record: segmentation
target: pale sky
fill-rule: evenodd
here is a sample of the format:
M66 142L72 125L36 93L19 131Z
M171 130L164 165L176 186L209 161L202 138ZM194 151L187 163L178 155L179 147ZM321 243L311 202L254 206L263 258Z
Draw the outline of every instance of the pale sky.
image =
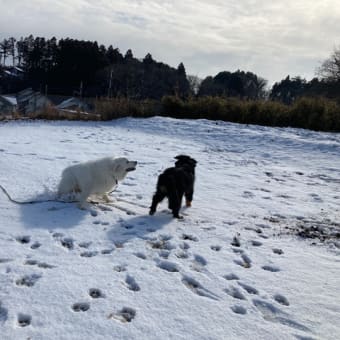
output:
M149 52L154 58L176 68L181 61L185 66L187 74L196 75L202 78L223 71L234 71L238 69L253 72L268 80L270 84L288 76L300 76L311 79L320 63L331 54L335 47L340 46L340 0L163 0L4 0L0 0L0 40L11 37L18 38L32 34L35 36L91 40L107 46L118 47L123 54L131 47L135 57L142 58Z

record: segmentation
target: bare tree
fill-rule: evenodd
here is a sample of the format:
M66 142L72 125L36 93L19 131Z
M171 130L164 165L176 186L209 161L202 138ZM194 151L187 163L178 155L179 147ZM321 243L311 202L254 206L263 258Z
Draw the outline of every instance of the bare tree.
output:
M12 61L13 67L15 66L16 52L16 39L13 37L9 38L8 41L9 52L8 54L12 57Z
M340 80L340 47L336 48L335 48L333 52L329 58L322 62L321 66L318 68L316 72L319 77L328 81L336 81Z
M257 77L255 81L254 80L255 94L255 99L265 99L267 96L268 98L268 92L267 88L268 82L267 80L261 77Z
M9 48L10 50L9 41L6 39L5 39L1 42L0 43L0 54L2 55L3 61L3 65L6 66L6 59L9 54Z
M201 86L202 78L201 80L198 76L192 75L187 75L187 80L188 80L191 92L196 96L199 90L200 84Z

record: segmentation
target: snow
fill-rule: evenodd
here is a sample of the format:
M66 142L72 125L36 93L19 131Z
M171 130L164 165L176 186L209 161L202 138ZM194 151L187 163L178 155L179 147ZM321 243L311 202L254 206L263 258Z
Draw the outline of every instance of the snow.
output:
M340 135L295 129L250 126L203 120L180 120L156 117L142 120L129 118L106 122L70 122L18 121L0 124L0 183L14 199L23 201L53 197L62 171L68 165L109 155L122 156L138 161L137 170L129 175L112 195L113 205L98 204L82 212L73 204L50 202L34 204L14 204L0 191L0 339L9 339L284 339L340 339L339 249L338 232L340 193ZM182 210L183 220L173 219L164 201L154 216L147 215L159 173L174 163L173 157L181 153L189 154L198 161L193 207ZM318 238L309 239L297 237L295 229L304 225L316 226L321 233L328 233L322 243Z

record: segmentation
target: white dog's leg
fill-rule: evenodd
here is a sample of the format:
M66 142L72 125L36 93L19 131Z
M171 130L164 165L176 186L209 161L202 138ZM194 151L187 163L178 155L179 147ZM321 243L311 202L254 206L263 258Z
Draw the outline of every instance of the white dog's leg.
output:
M87 198L90 196L90 192L88 191L82 190L84 191L80 192L78 200L79 201L78 204L78 208L83 210L87 210L86 209Z
M103 200L107 203L113 202L112 201L107 194L106 192L104 195L102 195Z

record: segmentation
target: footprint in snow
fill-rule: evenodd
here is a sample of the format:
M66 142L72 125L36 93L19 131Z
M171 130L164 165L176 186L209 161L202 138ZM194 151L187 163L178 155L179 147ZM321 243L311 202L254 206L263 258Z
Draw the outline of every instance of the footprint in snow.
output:
M278 323L293 328L303 331L311 331L307 327L295 321L286 313L281 310L270 303L262 300L256 299L254 299L253 302L254 306L260 311L264 319L271 322Z
M165 259L169 259L168 258L171 252L167 250L160 250L158 253L159 256Z
M279 272L280 270L281 269L275 266L268 265L264 265L263 267L262 265L262 269L263 269L267 271L274 272Z
M217 295L211 292L207 289L202 286L199 282L192 278L188 276L183 276L182 278L182 282L186 288L187 288L197 295L215 300L219 300Z
M132 225L134 224L124 223L120 225L122 226L120 227L127 229L127 230L132 229L136 226Z
M122 185L129 186L136 186L137 184L125 181L126 182L122 182Z
M124 244L123 243L118 241L114 241L114 243L115 247L119 249L119 248L123 248L124 246Z
M162 239L160 236L158 239L152 239L147 241L147 242L151 247L152 249L156 249L169 250L169 251L176 248L171 242L166 239Z
M239 277L235 274L231 273L223 276L226 280L239 280Z
M94 299L100 298L104 298L105 296L100 289L95 288L91 288L90 290L89 288L89 293L90 297L92 297Z
M117 312L113 313L111 313L108 317L108 319L115 319L123 323L130 322L135 318L136 314L136 310L132 308L128 307L123 307L122 309Z
M250 268L251 266L251 259L244 253L242 253L241 256L241 260L234 260L234 262L240 266L244 267L245 268Z
M175 272L179 272L179 269L177 264L169 261L161 261L157 263L157 266L162 269L168 272L174 273Z
M34 260L26 260L24 263L24 265L37 265L38 261Z
M60 243L63 247L68 249L69 250L73 250L74 248L74 240L71 238L62 238L61 240L60 238Z
M17 242L21 243L22 244L26 244L30 243L31 239L32 238L28 235L24 235L22 236L18 236L15 238Z
M167 241L171 240L173 237L171 235L167 234L161 234L158 236L160 240Z
M30 274L32 275L26 275L22 277L21 278L16 280L16 285L21 286L31 287L35 285L36 282L40 279L42 275L34 274Z
M264 239L268 239L270 237L264 234L261 234L258 236Z
M255 197L255 194L249 191L244 191L242 195L243 199L244 198L250 199Z
M245 300L246 300L245 296L242 293L237 287L231 286L229 287L231 288L227 288L223 290L229 295L236 299Z
M284 296L280 294L276 294L275 296L274 294L274 300L282 305L288 306L290 305L288 299Z
M194 259L192 263L191 268L196 271L200 272L204 269L202 268L207 265L207 262L203 256L194 254Z
M32 319L30 315L26 314L19 313L17 319L18 325L21 327L25 327L30 325Z
M238 283L246 292L250 294L254 294L256 295L258 294L258 290L255 288L249 285L245 284L241 282L238 282Z
M234 236L232 241L231 244L232 246L236 247L240 247L241 243L240 244L239 234L238 236Z
M245 253L244 252L244 250L240 248L234 248L232 249L234 253L239 254Z
M313 199L315 202L323 202L322 198L318 195L314 193L310 193L312 194L309 194Z
M251 242L253 246L259 247L257 246L262 246L263 243L259 241L255 240L252 240Z
M194 242L198 242L198 238L196 236L189 234L182 234L181 239L186 240L192 241Z
M200 228L204 231L209 231L216 230L216 227L202 227Z
M91 216L96 217L98 216L98 212L95 210L91 209L90 212Z
M190 246L187 242L183 242L179 244L179 248L183 250L186 250L190 248Z
M55 266L47 264L48 263L42 262L38 262L37 266L40 268L46 269L50 269L55 268Z
M207 264L207 262L203 256L200 255L196 255L195 253L194 257L194 261L202 266L208 265Z
M273 253L280 255L282 255L284 253L282 249L276 248L274 248L272 249Z
M88 310L89 310L90 306L88 303L84 302L79 302L72 305L72 310L75 312L84 312Z
M145 254L141 252L136 252L138 253L134 253L135 256L141 259L146 260L147 258L147 256Z
M39 248L41 245L42 244L38 242L34 242L31 246L30 248L34 250Z
M81 257L86 257L88 258L96 256L98 253L98 251L85 251L81 253L80 254Z
M48 269L55 268L55 266L47 264L48 263L43 262L39 262L35 260L33 260L29 259L31 260L26 260L24 263L24 265L29 265L33 266L35 265L39 267L39 268Z
M86 248L86 249L90 247L88 246L90 246L92 242L82 242L77 245L82 248Z
M175 255L176 257L182 259L187 259L189 256L188 252L184 250L185 251L179 250L175 253Z
M2 304L0 300L0 325L4 324L7 321L8 317L8 310L6 308L2 307Z
M106 255L110 254L115 250L111 248L109 249L105 249L101 250L101 254Z
M14 260L15 259L5 258L0 258L0 264L10 262Z
M128 275L127 275L125 279L125 284L129 290L133 291L135 292L140 291L140 287L132 276Z
M231 309L234 313L244 315L247 313L246 307L245 309L243 306L237 305L235 305L231 307Z
M117 265L113 267L113 270L117 272L124 272L128 269L126 269L127 265Z
M60 243L63 247L68 249L70 250L74 249L74 241L73 239L68 237L64 237L64 234L62 233L57 232L52 234L53 239Z
M58 232L56 232L52 234L52 236L53 238L59 240L57 239L61 239L64 235L65 234Z

